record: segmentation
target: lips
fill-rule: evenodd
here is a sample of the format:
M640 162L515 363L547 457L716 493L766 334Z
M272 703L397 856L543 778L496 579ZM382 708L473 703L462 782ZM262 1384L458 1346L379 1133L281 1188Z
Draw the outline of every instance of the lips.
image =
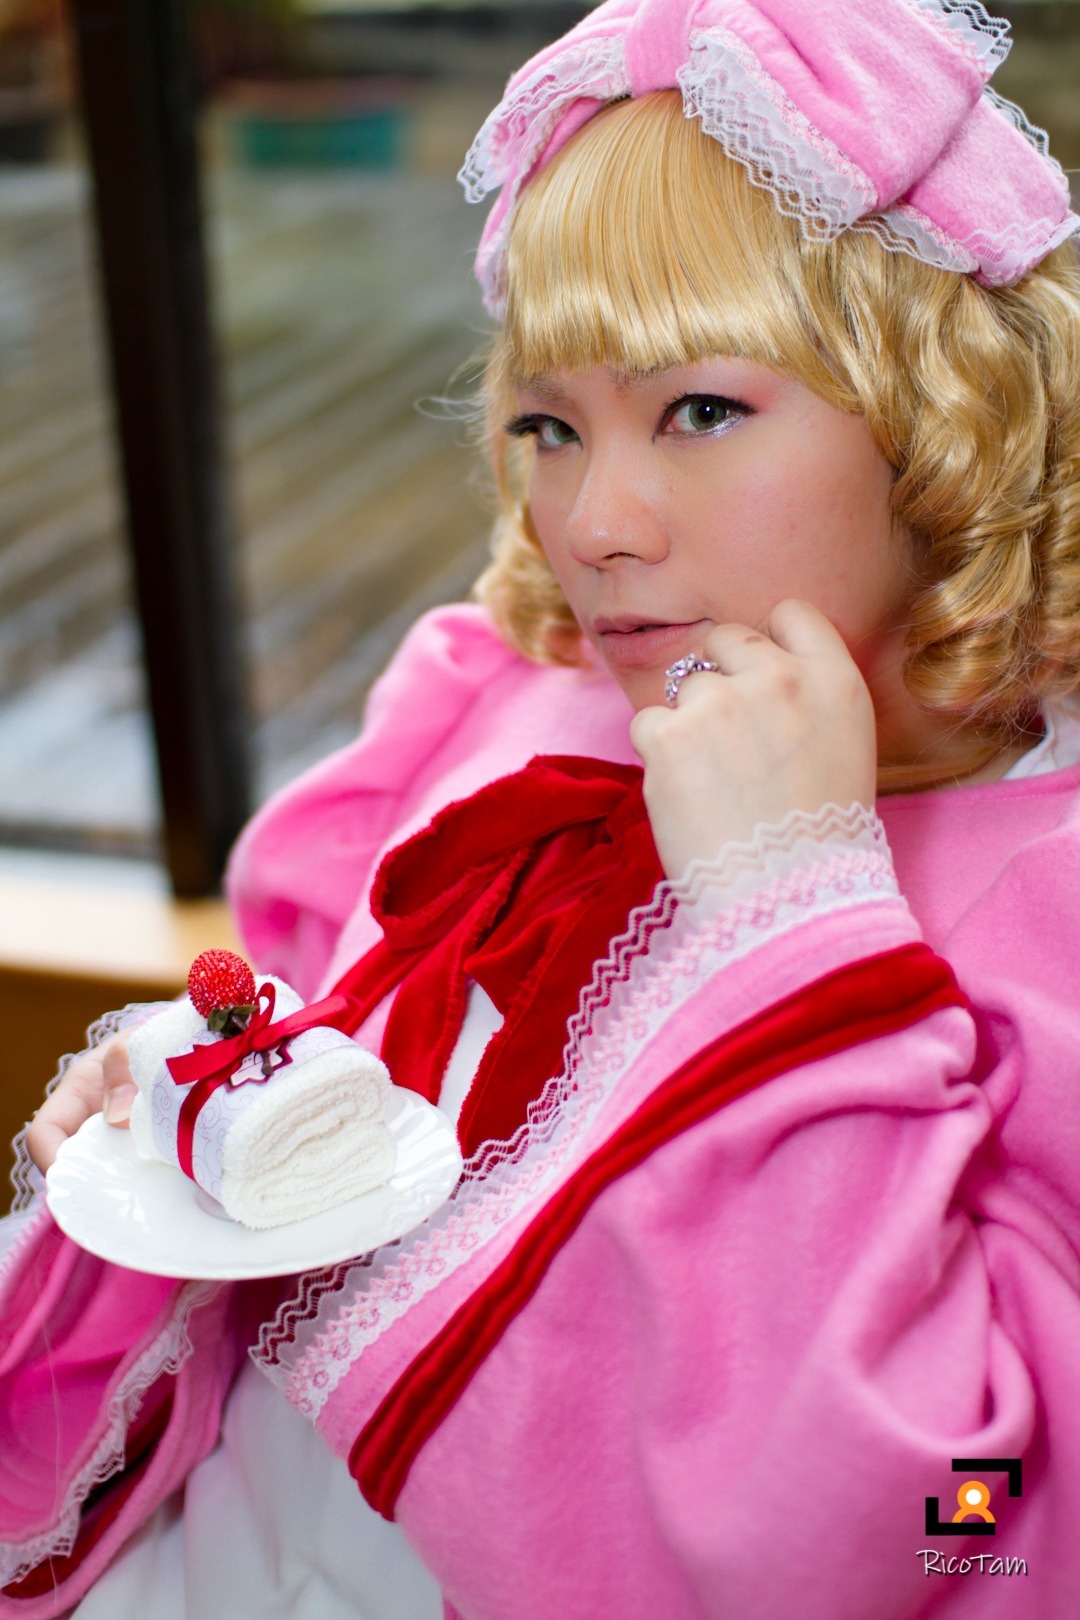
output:
M710 621L702 619L683 622L661 622L629 615L600 617L593 621L592 630L606 662L614 669L645 668L662 663L666 665L682 654L697 649Z

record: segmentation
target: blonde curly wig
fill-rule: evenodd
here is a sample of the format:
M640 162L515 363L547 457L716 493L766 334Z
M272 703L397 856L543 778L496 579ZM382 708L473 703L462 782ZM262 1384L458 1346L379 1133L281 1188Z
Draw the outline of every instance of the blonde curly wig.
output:
M738 355L788 373L841 409L865 414L880 450L895 468L894 513L914 535L921 568L913 587L905 678L912 697L968 743L965 769L974 769L1026 725L1039 701L1080 685L1080 270L1071 243L1057 249L1016 287L991 290L882 247L874 235L853 229L830 244L813 244L683 110L677 91L612 105L588 123L523 192L510 236L508 309L485 374L486 439L500 498L492 563L475 588L508 641L534 660L575 663L583 647L568 606L531 529L526 499L530 446L504 433L518 381L540 373L602 364L630 373L683 365L717 353ZM921 768L907 768L903 782L917 786Z

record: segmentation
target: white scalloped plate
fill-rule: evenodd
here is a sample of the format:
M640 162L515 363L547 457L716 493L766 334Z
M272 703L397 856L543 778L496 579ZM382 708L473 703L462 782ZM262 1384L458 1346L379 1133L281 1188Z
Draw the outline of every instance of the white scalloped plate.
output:
M462 1163L454 1125L441 1111L412 1092L395 1087L388 1124L398 1149L394 1173L387 1184L305 1220L260 1232L234 1222L177 1168L140 1157L129 1131L108 1126L100 1115L93 1116L62 1146L46 1178L46 1201L60 1228L79 1245L102 1258L128 1268L167 1277L227 1280L276 1276L320 1268L369 1251L410 1231L445 1201L460 1178Z

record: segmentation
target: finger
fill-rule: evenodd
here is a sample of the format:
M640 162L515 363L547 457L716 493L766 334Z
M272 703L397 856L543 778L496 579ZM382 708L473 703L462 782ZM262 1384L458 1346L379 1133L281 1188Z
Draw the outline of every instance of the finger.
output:
M798 599L784 599L773 608L761 627L778 647L796 656L811 658L834 656L839 652L848 652L840 633L828 618L814 605Z
M753 629L747 625L731 623L714 626L704 639L704 656L717 664L722 674L737 675L769 658L777 657L781 650L764 629Z
M103 1060L103 1075L104 1085L103 1110L106 1121L111 1125L124 1126L129 1125L131 1111L137 1092L131 1073L126 1040L121 1036L106 1049Z
M658 733L658 728L662 728L670 717L670 711L666 706L648 705L637 712L631 719L629 731L629 739L638 756L644 760L649 756Z
M101 1059L95 1054L88 1054L73 1063L55 1090L36 1113L27 1134L27 1147L34 1161L43 1172L49 1168L63 1142L76 1133L83 1123L101 1108L104 1086Z

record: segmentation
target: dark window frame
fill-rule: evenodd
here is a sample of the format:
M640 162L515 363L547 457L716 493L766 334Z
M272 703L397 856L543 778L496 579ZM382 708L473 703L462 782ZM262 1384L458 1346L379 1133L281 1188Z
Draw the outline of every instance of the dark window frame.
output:
M248 707L216 364L212 337L199 179L196 100L187 0L70 0L93 187L94 218L129 550L161 795L165 862L177 897L199 897L217 892L228 851L251 809Z

